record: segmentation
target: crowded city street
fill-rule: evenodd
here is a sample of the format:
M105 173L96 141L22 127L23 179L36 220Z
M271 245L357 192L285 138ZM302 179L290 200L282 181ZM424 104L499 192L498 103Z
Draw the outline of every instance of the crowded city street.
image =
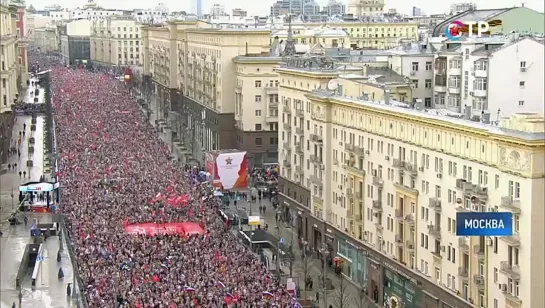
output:
M89 307L105 307L124 302L131 307L211 307L231 306L246 307L263 307L267 306L290 307L297 305L291 295L285 291L246 247L240 244L217 214L218 201L202 188L198 170L172 164L169 149L158 137L154 129L144 118L122 83L106 75L57 67L51 72L58 146L60 153L60 176L63 187L62 213L70 218L71 236L76 248L79 271L83 279ZM162 234L148 235L128 234L124 228L131 223L162 223L195 222L205 231L202 235L187 234L183 236ZM185 195L183 204L168 204L157 197L163 194Z

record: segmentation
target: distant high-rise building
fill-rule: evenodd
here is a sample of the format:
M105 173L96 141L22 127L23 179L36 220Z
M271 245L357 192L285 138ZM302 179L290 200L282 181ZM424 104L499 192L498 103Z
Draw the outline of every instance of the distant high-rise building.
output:
M415 16L422 16L422 10L420 8L416 7L413 6L412 9L412 14L413 18Z
M472 2L461 2L457 3L453 3L451 6L451 14L454 15L470 10L476 10L477 8L476 4Z
M247 11L240 8L236 8L232 10L232 16L235 17L247 17Z
M223 5L219 4L213 4L213 5L210 11L210 15L214 17L220 16L224 16L226 15L225 11L225 7Z
M328 5L324 7L324 11L328 13L326 14L329 16L343 15L347 12L345 12L345 7L342 3L342 2L334 0L330 0L328 3Z
M192 0L191 3L191 13L199 17L201 17L203 16L202 5L202 0Z
M384 14L384 0L370 1L350 0L348 1L347 10L348 14L351 14L356 17L371 16L376 16Z
M320 6L313 0L279 0L271 6L271 16L288 15L288 14L295 15L302 15L309 16L318 15L320 11Z

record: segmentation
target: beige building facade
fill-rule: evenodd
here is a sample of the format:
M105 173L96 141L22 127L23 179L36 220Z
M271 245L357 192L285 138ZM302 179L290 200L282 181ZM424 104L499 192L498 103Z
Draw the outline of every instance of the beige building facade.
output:
M290 67L278 68L280 107L279 123L280 205L292 220L299 237L303 239L314 249L331 249L343 262L343 274L357 284L366 285L369 298L379 305L399 305L407 307L535 307L544 302L543 279L535 274L534 268L544 268L543 251L530 248L541 245L544 228L541 220L545 213L542 206L545 168L545 120L541 114L516 114L501 121L497 126L453 118L407 106L392 99L388 102L339 95L340 82L335 74L326 69L319 72ZM456 212L512 212L513 218L513 236L499 237L490 236L456 237ZM394 282L402 287L393 288Z
M277 151L278 147L278 122L279 112L278 108L279 102L278 91L279 85L278 74L274 69L282 60L278 57L248 56L238 56L233 59L236 66L235 109L234 115L237 135L236 148L247 150L251 156L251 160L254 165L261 165L265 163L278 163Z
M157 111L166 124L174 129L181 140L186 140L189 144L180 145L180 150L187 154L181 155L190 160L202 161L206 151L232 148L236 147L235 114L236 63L232 60L239 55L255 55L268 54L269 50L270 31L257 29L211 29L208 23L197 21L195 22L171 22L165 27L148 27L143 29L144 45L144 75L149 76L152 90L157 93L159 107Z
M93 20L91 26L90 46L91 60L105 65L124 66L139 66L143 65L143 50L142 25L136 21L132 17L116 16L112 16L104 19Z
M18 97L19 53L18 45L19 41L17 34L16 21L15 16L17 8L1 4L0 7L0 28L2 35L2 39L0 42L0 49L1 65L0 70L1 82L0 86L1 94L0 113L4 113L10 111L15 99Z
M34 29L34 36L33 40L31 44L37 47L46 52L59 51L60 42L59 41L59 37L56 26L46 26L48 27Z

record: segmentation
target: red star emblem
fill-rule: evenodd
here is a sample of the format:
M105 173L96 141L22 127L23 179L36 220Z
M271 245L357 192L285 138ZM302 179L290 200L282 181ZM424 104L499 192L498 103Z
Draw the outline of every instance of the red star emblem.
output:
M225 161L226 163L226 165L232 165L232 160L229 156Z
M457 25L452 25L449 29L449 33L453 36L458 36L460 31L460 30Z

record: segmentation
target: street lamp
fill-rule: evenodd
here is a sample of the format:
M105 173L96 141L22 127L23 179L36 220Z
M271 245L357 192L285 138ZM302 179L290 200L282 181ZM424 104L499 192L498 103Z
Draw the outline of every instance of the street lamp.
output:
M321 251L323 260L323 273L322 278L323 282L323 288L324 296L323 294L324 302L324 307L328 308L327 303L327 288L326 284L327 274L327 261L326 261L328 254L329 256L329 251L324 243L324 246Z

